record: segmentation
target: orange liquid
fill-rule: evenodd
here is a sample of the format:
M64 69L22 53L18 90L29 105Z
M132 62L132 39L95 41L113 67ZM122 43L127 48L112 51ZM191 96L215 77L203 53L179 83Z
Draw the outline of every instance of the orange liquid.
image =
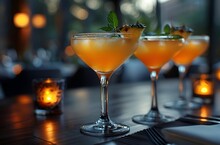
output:
M178 65L190 65L196 57L202 54L207 50L208 46L208 41L206 40L198 40L200 39L194 40L192 39L191 41L190 39L186 41L186 42L180 51L172 58L175 64Z
M81 59L82 60L95 71L104 73L111 72L118 68L121 64L133 54L136 49L136 41L133 40L129 38L85 38L83 39L77 39L73 40L71 45L75 52Z
M141 40L138 45L138 49L134 53L137 58L142 61L149 71L159 71L162 66L171 59L174 54L183 46L182 41L176 40L154 40L150 41L146 40Z

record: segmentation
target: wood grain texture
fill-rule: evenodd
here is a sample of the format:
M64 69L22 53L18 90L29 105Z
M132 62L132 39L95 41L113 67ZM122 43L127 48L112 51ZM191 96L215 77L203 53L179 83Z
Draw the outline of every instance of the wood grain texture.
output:
M63 112L61 115L45 116L36 116L34 113L33 96L16 96L18 97L0 100L0 112L1 116L0 125L0 145L50 145L92 145L108 141L122 137L122 136L103 138L105 137L93 137L81 134L79 129L83 124L93 122L97 120L100 112L99 87L92 87L90 88L85 88L66 90L62 108ZM151 99L150 98L150 82L143 82L141 83L113 85L110 84L109 91L109 113L110 117L113 121L123 123L130 126L130 132L126 135L132 134L138 131L148 128L148 126L140 125L132 122L131 117L138 114L146 114L150 108ZM166 109L162 106L165 102L177 99L178 95L178 80L174 79L158 80L158 96L159 108L162 113L174 116L176 118L187 113L193 113L197 114L201 113L202 109L191 111L181 111ZM206 112L210 114L219 113L219 107L210 107ZM216 104L214 105L218 106L220 105Z

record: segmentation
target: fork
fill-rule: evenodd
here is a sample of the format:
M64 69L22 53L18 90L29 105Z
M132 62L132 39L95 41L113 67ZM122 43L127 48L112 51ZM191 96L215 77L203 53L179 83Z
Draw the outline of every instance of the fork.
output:
M162 135L158 132L158 130L153 127L149 128L145 130L149 136L152 142L156 145L175 145L173 144L172 144L166 141Z

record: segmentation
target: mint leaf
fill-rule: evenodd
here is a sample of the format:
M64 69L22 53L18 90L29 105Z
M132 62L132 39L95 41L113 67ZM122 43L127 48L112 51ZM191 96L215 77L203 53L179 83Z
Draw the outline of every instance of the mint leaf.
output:
M166 24L164 27L164 30L162 30L166 33L164 34L170 34L171 29L169 25L170 24Z
M108 22L108 26L112 27L114 31L115 30L116 30L118 26L118 19L116 13L112 11L111 10L107 18Z
M117 31L118 23L118 18L115 12L111 11L110 11L107 17L107 22L108 22L107 26L101 27L100 29L108 32L113 31Z
M100 29L107 32L112 31L112 27L106 26L105 27L101 27Z
M177 39L184 38L182 36L178 35L171 35L173 39Z

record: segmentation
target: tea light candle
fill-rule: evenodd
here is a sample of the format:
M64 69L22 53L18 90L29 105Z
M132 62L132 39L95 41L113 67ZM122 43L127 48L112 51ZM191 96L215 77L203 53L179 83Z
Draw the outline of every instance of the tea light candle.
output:
M212 78L212 76L205 74L201 74L203 75L199 75L193 76L192 84L193 92L193 97L197 97L203 100L202 102L211 103L213 99L214 93L214 82Z
M35 113L37 114L41 114L45 115L46 114L52 113L58 108L59 110L59 104L61 101L63 94L64 84L64 80L50 79L43 79L41 80L35 80L34 83L36 99L36 108Z
M218 68L215 73L217 79L220 80L220 68Z
M213 83L209 81L205 80L201 79L203 80L197 80L199 81L195 83L194 89L194 93L202 96L212 95L213 93Z
M42 87L39 88L37 93L38 95L37 100L39 104L43 107L46 107L51 108L58 104L61 98L61 93L62 91L57 84L52 81L54 80L48 79L47 80L46 79L44 83L43 81Z

